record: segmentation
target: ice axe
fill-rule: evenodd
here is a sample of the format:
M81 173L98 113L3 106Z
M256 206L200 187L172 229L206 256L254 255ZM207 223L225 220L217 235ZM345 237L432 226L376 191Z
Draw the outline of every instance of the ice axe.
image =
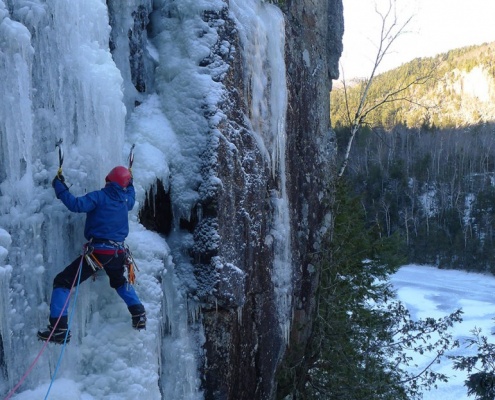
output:
M129 165L128 168L131 173L131 177L132 175L132 167L134 159L134 149L135 145L134 143L131 147L130 152L128 158Z
M55 148L58 148L59 167L58 169L57 176L62 176L62 167L64 159L64 156L63 151L61 145L63 141L62 137L61 139L58 140L55 145Z

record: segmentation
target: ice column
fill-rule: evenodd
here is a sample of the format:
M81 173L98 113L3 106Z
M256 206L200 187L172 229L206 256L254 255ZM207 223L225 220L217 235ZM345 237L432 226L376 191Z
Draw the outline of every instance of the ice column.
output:
M271 163L273 177L277 180L278 188L271 193L274 212L272 228L267 241L274 247L274 263L272 275L279 321L283 336L287 339L290 330L292 287L292 270L290 240L290 223L289 208L286 187L286 175L285 162L287 92L284 54L285 38L285 24L283 15L279 7L257 0L231 0L231 9L239 29L246 76L245 81L249 87L250 99L250 119L253 130L258 137L259 146Z
M197 367L198 349L198 344L197 340L199 325L188 321L188 307L185 297L178 288L181 284L171 272L177 267L169 258L163 278L163 290L164 298L163 304L167 334L163 337L161 345L162 355L162 391L166 394L166 398L173 400L179 399L198 400L203 399L203 394L200 388L200 380Z
M112 59L108 46L110 29L105 1L97 0L56 0L0 1L0 143L0 228L9 233L10 241L6 262L13 267L2 271L1 285L8 284L10 290L2 290L1 302L3 343L10 387L21 377L39 346L34 333L47 323L49 294L53 277L69 260L76 256L82 243L82 216L71 215L54 196L50 182L58 168L54 142L63 137L65 152L64 173L74 193L79 195L103 185L105 175L113 165L121 162L124 142L125 110L122 100L122 78ZM46 368L35 368L26 380L26 388L49 378L50 370ZM68 375L79 368L74 362L64 368ZM84 295L79 302L82 311L90 308L83 305ZM52 354L47 352L50 364Z

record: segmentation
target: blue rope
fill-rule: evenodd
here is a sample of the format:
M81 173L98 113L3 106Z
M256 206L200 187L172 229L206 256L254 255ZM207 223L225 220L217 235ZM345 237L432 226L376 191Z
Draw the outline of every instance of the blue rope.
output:
M78 269L78 277L75 294L73 303L71 311L69 317L67 329L64 339L63 346L59 357L57 363L56 367L44 400L47 400L49 394L60 366L61 362L67 343L67 338L70 331L71 324L72 320L75 310L80 282L81 276L81 271L84 258L83 254Z

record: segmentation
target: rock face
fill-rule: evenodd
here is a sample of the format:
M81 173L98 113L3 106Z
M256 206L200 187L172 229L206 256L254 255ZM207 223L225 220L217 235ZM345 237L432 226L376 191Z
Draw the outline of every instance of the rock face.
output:
M203 321L206 339L205 346L204 384L207 399L272 399L276 392L275 375L285 356L293 360L303 354L289 354L294 349L301 349L310 336L317 276L311 264L325 220L329 198L328 188L332 180L333 136L329 124L329 94L332 78L337 78L343 28L342 6L339 0L327 2L300 1L290 2L285 7L286 29L286 61L289 101L287 117L286 178L290 208L293 275L293 317L289 348L280 330L274 303L274 287L271 276L274 262L273 248L266 241L272 223L273 209L270 200L272 190L278 190L279 180L272 177L254 139L243 122L248 106L239 94L246 92L242 59L238 57L234 59L224 82L228 90L228 100L223 107L227 117L225 124L219 127L226 140L219 142L215 150L215 165L210 165L223 183L222 191L214 198L205 200L217 226L222 243L215 255L221 266L216 268L220 278L215 290L217 307L203 307ZM234 28L227 25L224 31L225 39L239 48ZM243 271L237 274L226 266L228 261ZM226 287L222 282L237 282L234 288Z
M328 227L330 217L328 207L331 197L331 185L334 175L333 168L333 157L335 153L334 135L330 128L329 109L329 93L332 79L338 79L338 64L342 50L342 37L344 28L342 0L317 1L302 1L294 0L287 3L287 50L286 55L290 98L287 119L289 186L292 215L294 281L294 304L292 328L289 346L285 354L284 363L291 366L296 365L304 370L303 350L310 336L315 304L314 299L318 276L312 265L318 261L315 252L319 247L320 233ZM283 392L284 388L279 388L279 392Z
M303 357L297 352L309 338L315 304L313 300L318 276L312 264L321 233L329 224L328 206L333 172L334 140L329 121L329 95L331 80L338 77L338 60L342 51L343 13L341 0L298 0L279 3L285 19L285 57L288 103L286 119L285 181L290 217L290 242L292 271L291 302L293 320L286 324L291 331L282 332L277 311L273 278L275 255L271 233L274 221L274 193L280 192L283 182L278 174L273 173L246 119L249 114L250 90L246 77L246 61L242 55L239 33L227 3L221 11L204 12L203 20L217 29L218 39L212 46L210 56L201 61L201 65L210 69L213 79L223 83L225 90L221 103L203 109L203 116L210 121L202 167L203 181L198 190L200 195L195 211L200 217L188 221L187 229L193 233L194 243L187 252L194 267L197 284L190 296L199 302L204 338L201 372L205 399L274 399L277 391L276 372L287 359L293 360ZM128 35L130 42L131 77L137 92L145 91L149 81L146 64L142 59L143 49L136 45L142 42L142 32L147 22L147 14L140 7L132 14L136 21ZM171 216L170 196L162 190L153 202L156 208L165 208L164 216ZM144 208L141 213L142 223L155 230L158 225ZM219 120L215 119L219 112L225 117ZM217 70L227 71L215 76ZM226 64L225 70L217 67ZM161 233L167 234L169 227Z
M214 271L216 276L210 280L213 284L211 295L203 296L202 311L205 336L205 357L203 369L205 399L237 399L270 398L274 392L274 375L284 349L284 340L280 335L274 302L271 274L274 256L272 248L264 241L269 233L273 212L270 200L270 192L276 184L271 175L269 166L259 148L258 143L246 124L244 116L249 114L248 106L243 95L246 91L245 72L236 27L226 11L222 16L208 16L212 18L222 18L226 23L220 34L219 41L226 40L237 50L224 81L227 91L222 109L227 117L219 126L223 140L212 139L205 160L205 176L212 174L218 177L222 183L222 189L214 193L207 193L202 200L204 217L213 222L221 242L210 259L205 259L205 253L195 256L203 262L196 265L198 280L203 282Z

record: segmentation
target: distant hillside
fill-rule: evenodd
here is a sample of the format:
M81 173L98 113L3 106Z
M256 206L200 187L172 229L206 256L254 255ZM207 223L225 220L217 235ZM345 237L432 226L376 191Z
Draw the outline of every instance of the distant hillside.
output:
M495 42L486 44L457 49L432 57L415 59L397 68L377 76L372 90L369 94L369 100L381 96L397 87L403 82L409 81L413 78L430 77L425 83L411 86L404 95L404 100L390 103L380 107L367 119L372 126L382 126L387 129L400 124L410 127L422 127L450 128L495 121ZM343 88L335 87L331 94L331 119L333 127L346 126L344 97ZM356 102L360 95L364 81L359 81L348 86L348 98L351 104Z

